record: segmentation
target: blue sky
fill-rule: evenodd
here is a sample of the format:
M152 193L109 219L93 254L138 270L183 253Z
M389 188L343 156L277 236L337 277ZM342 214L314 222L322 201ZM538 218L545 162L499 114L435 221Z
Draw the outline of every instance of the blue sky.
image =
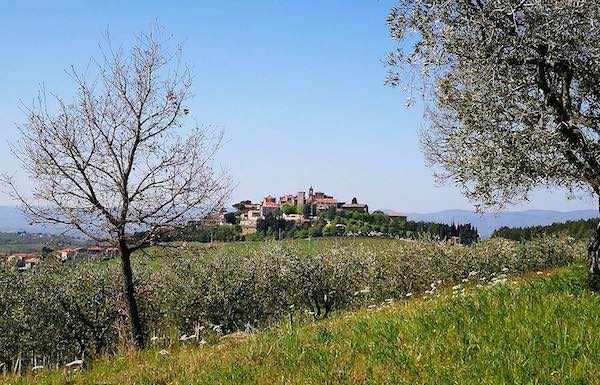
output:
M108 28L114 40L126 43L155 20L184 45L185 59L194 67L195 79L191 112L200 123L224 128L228 142L217 158L229 170L238 184L232 200L247 198L257 200L267 194L279 195L308 189L309 185L345 200L357 197L374 208L386 208L409 212L427 212L453 208L473 208L455 187L436 187L420 152L417 133L423 124L421 105L405 108L403 91L383 86L386 70L380 61L394 44L388 38L384 20L393 1L326 1L310 2L287 1L193 1L172 3L153 1L115 1L5 2L0 5L0 33L3 39L0 67L0 133L0 170L6 172L17 172L18 164L9 153L6 140L14 141L17 137L16 123L23 120L18 101L30 102L41 83L62 96L69 96L74 89L64 70L71 65L84 67L92 55L97 55L102 34ZM542 190L533 194L531 201L514 209L545 209L568 210L595 207L591 199L567 200L563 192ZM9 203L5 197L0 197L0 204Z

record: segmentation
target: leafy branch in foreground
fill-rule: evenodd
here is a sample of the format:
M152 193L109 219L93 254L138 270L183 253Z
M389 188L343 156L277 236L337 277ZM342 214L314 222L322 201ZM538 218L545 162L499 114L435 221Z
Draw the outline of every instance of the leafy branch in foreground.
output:
M388 23L391 37L403 44L388 55L387 64L400 70L389 73L388 84L399 85L406 79L416 79L404 85L411 91L420 91L431 104L426 112L431 124L422 133L422 148L439 179L456 183L480 209L496 209L525 200L534 188L541 185L588 191L596 196L600 195L600 10L597 1L493 0L456 1L428 0L400 0L390 13ZM600 225L588 248L589 271L593 282L600 284Z

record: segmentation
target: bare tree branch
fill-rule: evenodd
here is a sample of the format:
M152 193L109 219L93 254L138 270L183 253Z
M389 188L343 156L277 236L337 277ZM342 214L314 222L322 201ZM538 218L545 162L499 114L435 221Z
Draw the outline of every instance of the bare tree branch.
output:
M139 346L143 345L143 337L134 296L133 280L129 258L132 251L143 249L157 241L164 230L202 217L221 207L231 191L229 175L216 167L214 158L222 143L222 131L190 124L187 104L190 94L192 77L187 67L181 63L179 51L170 52L161 30L154 26L148 33L140 34L130 49L114 48L109 38L102 50L101 60L92 60L95 76L72 69L70 73L77 91L72 102L51 94L54 103L50 104L47 92L42 88L36 101L24 110L27 120L21 127L21 140L11 148L22 164L24 171L35 184L30 197L23 194L11 177L3 179L32 221L59 224L78 231L98 241L107 242L120 248L125 285L134 335ZM134 238L134 233L145 234Z

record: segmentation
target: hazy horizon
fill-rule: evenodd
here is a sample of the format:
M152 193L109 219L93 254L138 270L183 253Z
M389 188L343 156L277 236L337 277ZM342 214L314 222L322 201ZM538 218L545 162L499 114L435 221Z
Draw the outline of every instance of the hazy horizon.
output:
M3 133L0 148L1 172L16 173L20 168L5 144L18 138L16 124L25 118L19 110L19 99L26 103L34 98L41 82L49 90L66 97L72 96L73 86L65 71L71 64L84 69L90 57L98 54L97 44L108 27L114 41L126 43L155 20L184 45L184 59L194 67L195 80L190 110L199 123L224 128L227 140L226 146L218 155L219 162L229 169L237 185L231 203L244 199L259 200L268 193L275 196L307 190L310 186L348 202L354 197L374 208L423 213L451 209L473 209L472 205L453 187L436 187L420 151L417 133L423 124L421 102L409 109L404 106L405 93L383 85L387 70L381 61L394 44L389 40L385 20L393 1L375 1L358 4L329 1L314 4L302 3L190 2L176 6L145 1L142 8L135 2L124 4L111 1L95 4L74 2L5 4L0 31L5 36L4 55L9 58L0 66L0 124ZM511 211L534 209L565 211L597 208L592 199L568 200L562 191L541 189L532 195L530 202L507 209ZM11 205L6 196L0 196L0 205Z

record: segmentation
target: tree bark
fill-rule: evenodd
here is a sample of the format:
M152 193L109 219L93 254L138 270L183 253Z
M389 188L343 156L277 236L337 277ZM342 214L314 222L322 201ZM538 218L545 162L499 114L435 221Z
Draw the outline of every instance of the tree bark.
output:
M127 304L129 321L135 344L138 349L144 348L145 344L142 324L138 309L135 293L135 289L133 281L133 274L131 266L131 250L129 249L124 241L120 241L119 246L121 254L121 266L124 282L124 291L125 299Z
M592 290L600 290L600 222L599 222L590 241L588 245L588 251L587 260L588 274L589 284Z

